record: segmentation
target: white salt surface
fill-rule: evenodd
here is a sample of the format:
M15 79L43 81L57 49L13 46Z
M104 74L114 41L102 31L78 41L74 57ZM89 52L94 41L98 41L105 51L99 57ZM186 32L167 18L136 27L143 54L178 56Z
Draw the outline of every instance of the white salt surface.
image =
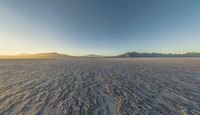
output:
M0 114L4 115L9 114L42 114L51 115L60 114L75 115L79 114L84 115L116 115L145 114L156 114L177 115L181 114L200 115L200 58L142 58L133 59L107 58L70 58L68 59L59 60L53 59L49 60L41 59L33 60L29 59L19 60L0 60Z

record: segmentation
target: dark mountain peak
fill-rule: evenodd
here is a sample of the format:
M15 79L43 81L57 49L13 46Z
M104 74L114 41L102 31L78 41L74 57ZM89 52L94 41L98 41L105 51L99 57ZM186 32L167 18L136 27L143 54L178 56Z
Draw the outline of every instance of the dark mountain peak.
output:
M193 52L182 54L174 54L168 53L170 54L156 53L143 53L133 52L129 52L118 56L115 57L123 57L127 58L131 57L129 58L136 57L200 57L200 53Z

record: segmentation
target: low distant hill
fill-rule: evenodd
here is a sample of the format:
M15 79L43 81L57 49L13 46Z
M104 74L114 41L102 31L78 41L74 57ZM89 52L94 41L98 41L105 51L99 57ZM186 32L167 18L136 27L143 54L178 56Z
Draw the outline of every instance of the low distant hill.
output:
M128 58L132 58L143 57L200 57L200 53L194 53L196 52L181 54L169 54L155 53L143 53L133 52L130 52L117 56L114 57Z
M83 57L102 57L104 56L94 54L90 54L86 56Z
M8 59L23 58L67 58L72 56L67 55L54 52L49 52L51 53L45 53L31 54L22 54L10 56L8 55L0 56L1 59Z

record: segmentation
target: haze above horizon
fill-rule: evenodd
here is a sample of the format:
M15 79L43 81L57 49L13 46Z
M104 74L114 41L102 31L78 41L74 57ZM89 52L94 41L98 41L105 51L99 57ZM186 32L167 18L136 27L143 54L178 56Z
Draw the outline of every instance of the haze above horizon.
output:
M50 0L36 0L32 1L20 0L16 1L12 0L1 0L0 5L0 55L12 55L24 53L56 52L77 56L90 54L107 55L116 55L131 51L142 52L176 53L196 52L200 52L200 14L199 16L200 8L200 0L170 0L166 1L154 0L86 0L62 0L58 1Z

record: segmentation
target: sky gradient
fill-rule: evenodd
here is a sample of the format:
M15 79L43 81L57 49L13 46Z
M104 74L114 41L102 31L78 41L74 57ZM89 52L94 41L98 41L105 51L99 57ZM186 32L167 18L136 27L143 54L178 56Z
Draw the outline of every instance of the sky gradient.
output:
M175 53L196 52L200 52L200 0L57 0L0 0L0 54L3 55L26 53L53 52L58 52L73 55L85 55L89 54L108 55L115 55L130 51L143 52Z

